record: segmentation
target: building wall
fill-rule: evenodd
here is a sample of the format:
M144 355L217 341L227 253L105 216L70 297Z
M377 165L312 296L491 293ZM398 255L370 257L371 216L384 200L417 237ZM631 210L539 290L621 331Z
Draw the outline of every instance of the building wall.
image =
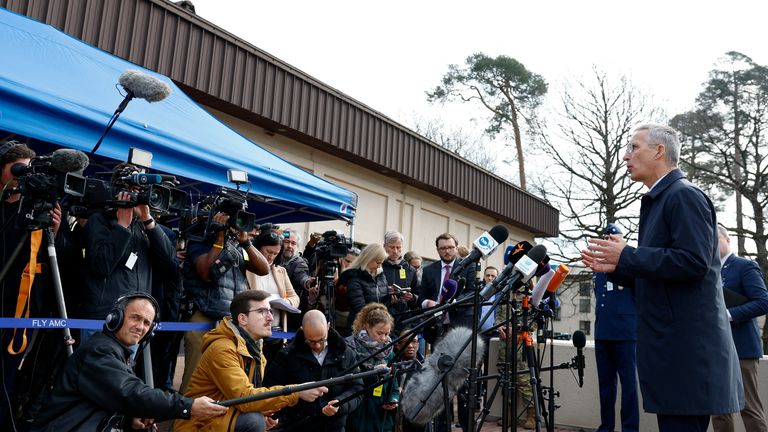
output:
M404 251L414 250L427 259L434 260L438 258L434 243L435 236L447 231L455 235L461 244L468 245L483 232L499 222L477 209L471 209L408 185L384 174L370 170L304 144L209 107L206 107L212 114L237 131L266 149L307 171L358 194L359 199L354 228L354 241L366 244L383 241L384 231L391 229L398 230L405 236ZM349 229L343 221L328 221L292 225L306 238L309 233L333 229L349 233ZM488 263L499 268L503 265L501 252L505 246L523 240L533 241L532 233L508 226L510 239L490 257Z

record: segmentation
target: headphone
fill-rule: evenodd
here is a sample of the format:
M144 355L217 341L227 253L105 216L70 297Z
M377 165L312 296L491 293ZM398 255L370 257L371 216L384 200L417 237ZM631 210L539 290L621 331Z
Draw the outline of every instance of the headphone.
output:
M21 143L15 140L10 140L0 145L0 161L4 158L7 153L14 147L20 145L21 145Z
M122 296L116 300L111 310L106 317L105 322L105 326L107 330L113 333L120 329L124 322L125 314L125 309L130 300L137 299L147 299L152 305L155 312L150 328L145 335L139 342L140 344L153 336L158 325L159 315L159 306L157 301L150 294L144 293L135 293L123 296Z

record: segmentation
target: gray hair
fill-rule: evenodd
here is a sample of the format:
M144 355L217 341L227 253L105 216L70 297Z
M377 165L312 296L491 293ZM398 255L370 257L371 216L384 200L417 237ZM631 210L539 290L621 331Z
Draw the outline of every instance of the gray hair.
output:
M385 232L384 237L384 243L382 244L389 244L398 240L402 242L404 242L404 237L400 232L392 230Z
M675 129L669 126L657 124L645 124L636 128L635 132L648 131L647 140L649 145L654 145L663 144L665 148L668 162L670 166L677 166L679 161L680 151L680 143L678 138L679 132Z
M299 232L292 228L288 227L283 230L284 233L288 231L289 235L293 235L296 237L297 245L301 245L302 238Z

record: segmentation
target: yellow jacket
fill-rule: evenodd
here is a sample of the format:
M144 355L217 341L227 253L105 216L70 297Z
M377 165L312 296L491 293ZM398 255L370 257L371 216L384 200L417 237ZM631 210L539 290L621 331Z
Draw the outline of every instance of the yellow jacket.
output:
M256 361L248 352L245 341L235 327L230 317L225 317L215 329L209 332L203 337L202 356L191 377L186 395L193 398L207 396L215 400L225 400L248 396L282 388L285 386L263 387L257 388L252 384ZM194 419L188 420L176 420L173 430L177 432L208 431L213 432L233 431L237 415L241 412L261 412L271 410L276 410L295 405L298 401L298 392L285 396L281 396L230 407L228 412L224 415L205 420ZM261 372L263 378L267 360L261 354ZM247 376L245 370L247 366L249 371Z

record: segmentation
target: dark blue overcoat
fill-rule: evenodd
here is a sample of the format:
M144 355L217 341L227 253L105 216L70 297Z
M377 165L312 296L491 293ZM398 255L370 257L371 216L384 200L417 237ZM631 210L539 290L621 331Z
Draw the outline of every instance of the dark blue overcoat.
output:
M745 406L738 359L731 334L720 282L720 267L715 210L713 204L703 192L686 180L680 170L674 169L642 198L640 218L638 248L627 246L621 253L617 269L610 277L614 282L634 287L637 318L637 363L644 408L646 412L671 415L712 415L739 411Z

